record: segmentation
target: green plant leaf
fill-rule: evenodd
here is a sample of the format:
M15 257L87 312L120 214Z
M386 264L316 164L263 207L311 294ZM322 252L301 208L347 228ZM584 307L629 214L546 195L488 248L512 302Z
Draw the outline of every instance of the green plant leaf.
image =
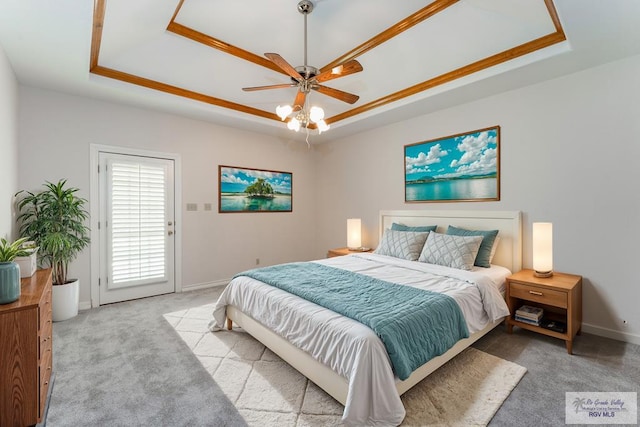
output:
M19 191L16 195L17 199L19 231L21 236L30 236L29 240L34 240L39 247L40 265L44 267L52 267L53 284L63 284L67 282L67 274L68 266L90 242L89 236L90 230L84 223L90 217L85 208L86 200L77 196L78 188L66 187L66 180L62 179L55 183L47 181L44 185L45 189L40 192Z

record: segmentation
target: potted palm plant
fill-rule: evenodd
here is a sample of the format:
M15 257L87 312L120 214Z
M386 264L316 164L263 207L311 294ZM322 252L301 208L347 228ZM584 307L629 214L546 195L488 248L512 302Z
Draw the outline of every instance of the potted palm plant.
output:
M16 257L26 255L27 251L21 246L28 238L19 239L10 244L6 239L2 238L0 241L0 304L7 304L16 301L20 296L20 266L14 261Z
M29 236L39 247L39 263L43 267L52 269L53 294L52 299L53 321L62 321L73 317L78 314L79 292L79 279L69 279L67 275L69 264L89 243L89 229L85 224L88 214L84 207L87 201L77 196L78 188L66 187L66 180L61 180L56 183L46 182L44 191L38 192L21 191L16 194L18 198L17 204L19 213L18 218L19 228L21 236Z

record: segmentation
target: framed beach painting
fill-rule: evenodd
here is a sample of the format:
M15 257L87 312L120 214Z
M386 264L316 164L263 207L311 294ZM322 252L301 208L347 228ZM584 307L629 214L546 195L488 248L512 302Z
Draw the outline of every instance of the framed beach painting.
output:
M493 201L500 201L500 158L499 154L500 126L494 126L489 128L481 129L428 141L411 144L404 147L405 167L405 203L419 202Z
M262 212L292 212L292 173L286 172L227 166L219 165L219 196L218 201L219 213Z

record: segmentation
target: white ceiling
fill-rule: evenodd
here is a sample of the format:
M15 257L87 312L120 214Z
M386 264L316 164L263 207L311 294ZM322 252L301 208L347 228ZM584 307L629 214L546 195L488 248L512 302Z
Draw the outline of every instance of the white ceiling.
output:
M293 102L297 88L244 92L241 87L289 83L289 77L252 61L230 54L240 49L262 58L265 51L278 53L293 66L303 65L304 17L297 10L297 0L105 0L103 27L94 30L94 21L100 24L100 16L94 17L94 3L98 5L104 0L0 0L0 42L21 84L165 111L291 139L293 135L282 122L245 112L258 110L271 117L277 105ZM313 91L308 100L325 108L332 130L312 138L315 142L342 137L370 128L562 75L640 52L640 0L505 0L400 0L316 0L313 12L308 17L308 64L322 69L369 40L378 42L387 31L421 9L445 5L442 10L355 56L365 69L361 72L326 82L326 86L357 94L360 98L353 106ZM563 34L566 40L453 80L446 74L474 63L485 64L486 58L506 52L515 52L532 41ZM126 81L141 77L158 89L168 85L208 99L204 102L106 77L98 69L126 73ZM231 49L219 50L167 30L169 24L231 45ZM101 34L93 54L98 66L91 74L92 39ZM557 32L548 5L556 10L561 28Z

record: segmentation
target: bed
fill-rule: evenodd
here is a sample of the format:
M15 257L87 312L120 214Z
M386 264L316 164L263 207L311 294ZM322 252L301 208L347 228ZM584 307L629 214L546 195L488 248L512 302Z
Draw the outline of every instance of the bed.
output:
M379 219L380 241L382 246L394 223L411 227L437 224L438 238L451 226L471 230L498 230L499 241L491 260L491 268L473 267L471 271L423 262L409 261L380 253L354 255L314 261L314 265L325 266L394 283L443 292L455 299L464 314L469 334L438 355L399 378L380 338L367 326L256 279L241 275L231 281L216 304L211 329L218 330L225 326L238 325L345 406L343 422L348 425L399 425L406 414L399 396L498 325L508 313L501 292L505 276L521 268L521 214L516 211L381 211Z

